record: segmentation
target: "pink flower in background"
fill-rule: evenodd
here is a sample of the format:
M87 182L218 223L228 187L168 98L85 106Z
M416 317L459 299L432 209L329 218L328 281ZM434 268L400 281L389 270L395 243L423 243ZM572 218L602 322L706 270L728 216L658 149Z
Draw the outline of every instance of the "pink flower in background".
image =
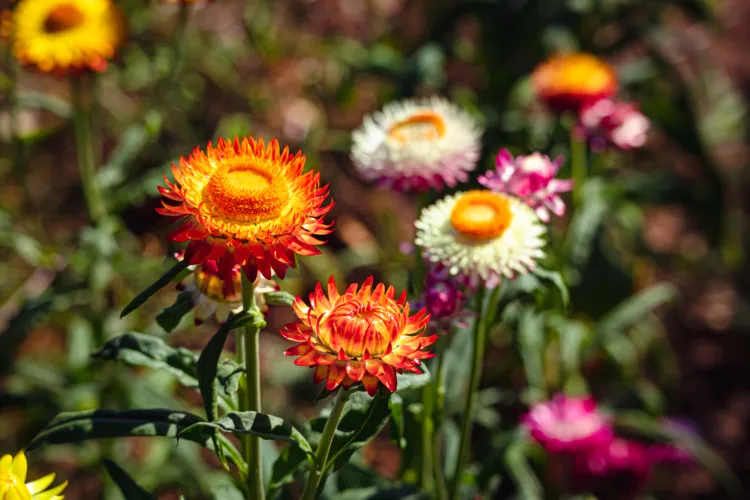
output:
M445 319L453 317L462 310L465 300L465 295L459 288L455 282L451 281L446 273L441 273L433 271L428 274L425 283L425 287L424 300L425 306L433 319Z
M621 438L614 438L606 445L591 449L588 453L579 455L576 460L578 472L596 476L619 474L631 474L637 477L646 477L650 471L652 463L650 459L647 447L642 443Z
M683 419L666 417L661 420L662 429L673 437L674 441L667 443L658 443L649 445L647 449L650 458L653 463L684 465L696 464L696 458L689 448L680 444L695 437L698 432L697 426L693 422Z
M613 430L609 418L598 410L595 399L589 398L580 398L557 395L550 401L535 404L531 407L529 412L522 417L522 424L533 438L537 441L550 453L573 453L605 448L613 441Z
M479 177L480 184L493 191L511 194L521 199L534 209L541 220L547 223L550 219L550 211L558 216L564 215L566 206L559 194L573 190L573 180L554 179L563 161L562 156L553 161L548 156L538 153L534 153L528 156L520 156L514 159L507 149L502 149L496 157L496 170L488 172Z
M642 114L638 106L632 103L615 101L611 99L602 99L583 106L579 114L580 123L594 150L603 150L608 144L623 150L627 150L643 146L646 142L651 123L646 116Z

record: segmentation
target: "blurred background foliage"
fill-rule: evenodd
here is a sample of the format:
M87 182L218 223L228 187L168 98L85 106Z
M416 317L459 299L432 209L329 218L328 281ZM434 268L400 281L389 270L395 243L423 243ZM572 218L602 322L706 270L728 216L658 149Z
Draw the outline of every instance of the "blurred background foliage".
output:
M200 349L217 325L194 326L189 313L169 336L153 319L178 293L169 287L124 321L118 317L123 305L169 267L168 222L156 214L157 188L172 162L212 139L252 134L302 149L332 191L336 229L319 258L303 259L282 288L302 294L332 274L339 280L358 281L370 274L405 289L411 257L401 244L411 242L418 201L396 193L374 190L356 177L348 156L350 133L365 115L390 99L442 93L470 111L487 126L480 172L492 166L496 149L568 154L567 131L532 96L527 73L555 51L580 49L600 54L616 66L626 96L638 102L654 125L648 146L632 153L605 152L591 166L598 177L585 185L585 202L570 220L558 220L552 230L550 260L564 270L565 285L540 292L540 284L521 279L503 293L537 290L536 300L552 307L542 315L525 305L533 296L503 310L504 326L492 332L480 398L475 442L478 485L498 498L527 495L536 486L513 436L515 421L525 405L564 389L575 393L590 390L607 405L654 417L666 414L689 419L747 486L750 418L750 321L746 213L750 60L746 52L750 4L747 0L219 0L186 7L146 0L121 0L129 22L129 39L107 72L97 79L94 118L99 166L97 181L105 191L109 216L94 227L88 223L78 178L67 81L21 68L6 56L1 80L0 149L0 450L19 450L57 411L133 407L201 408L200 397L164 373L104 363L90 358L108 339L131 330L162 336L170 345ZM134 439L49 448L34 456L35 467L54 470L70 480L68 498L120 498L115 486L103 478L102 457L111 457L160 498L232 498L222 489L230 481L213 456L188 443ZM325 487L328 498L368 498L368 488L386 484L372 475L413 481L417 458L407 450L399 464L398 427L418 426L419 404L405 400L402 414ZM265 411L299 422L318 413L309 373L282 356L286 344L276 333L292 311L276 308L261 339ZM686 468L655 477L655 495L664 498L727 498L720 480L703 468ZM459 330L447 362L447 416L459 416L468 368L468 330ZM445 430L446 462L452 463L459 428L448 418ZM279 450L265 442L269 467ZM344 486L360 488L353 493L337 494Z

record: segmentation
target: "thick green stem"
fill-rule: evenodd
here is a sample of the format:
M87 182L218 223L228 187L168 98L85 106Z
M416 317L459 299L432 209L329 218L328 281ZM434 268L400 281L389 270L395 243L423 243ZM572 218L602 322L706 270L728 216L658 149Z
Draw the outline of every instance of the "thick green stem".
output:
M579 207L583 200L583 191L587 173L587 145L585 137L580 137L580 132L576 130L576 124L570 125L570 136L571 172L574 183L573 190L573 201L575 207Z
M461 480L464 465L468 454L473 420L472 415L475 398L479 385L481 375L487 335L486 328L486 311L484 311L484 287L480 286L476 296L476 307L477 317L475 321L473 338L474 342L474 355L471 368L469 385L466 395L465 407L458 455L452 481L450 499L459 500Z
M432 495L434 488L433 466L432 461L434 457L434 436L435 432L434 415L434 406L436 393L432 384L423 387L423 411L422 434L422 447L421 468L420 481L421 489Z
M321 480L326 469L326 464L336 429L342 417L345 405L349 398L349 392L341 388L338 392L334 405L329 416L320 441L316 454L316 463L314 468L310 470L307 482L301 498L301 500L314 500L317 496L317 491Z
M437 348L437 353L435 361L437 365L433 385L430 389L434 391L435 411L433 416L434 424L433 434L430 439L432 440L432 460L433 472L436 484L435 493L436 500L446 500L448 497L448 492L446 486L440 450L440 430L442 426L445 396L445 387L443 382L444 358L443 348L440 344Z
M243 358L246 369L246 374L245 394L240 396L241 411L261 412L261 395L259 349L259 339L260 329L255 321L244 328L241 334L244 338L238 347L242 348ZM243 442L243 454L248 466L247 484L250 500L264 500L265 496L262 469L262 462L260 438L256 436L248 436ZM253 284L243 274L242 288L243 294L243 310L256 314L261 314L256 304Z
M96 183L95 174L96 170L93 136L91 120L91 107L93 99L90 81L87 75L76 75L71 77L71 89L73 104L73 117L79 168L83 190L89 216L93 222L99 222L106 214L104 200Z

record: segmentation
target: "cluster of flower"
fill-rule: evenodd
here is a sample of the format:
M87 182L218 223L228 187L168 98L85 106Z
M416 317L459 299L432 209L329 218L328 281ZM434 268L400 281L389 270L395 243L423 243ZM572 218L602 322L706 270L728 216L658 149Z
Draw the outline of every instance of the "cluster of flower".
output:
M611 486L616 483L626 496L640 493L654 465L664 463L690 464L696 460L689 451L671 443L660 443L648 444L617 436L610 417L599 410L596 401L590 398L580 398L557 395L550 401L534 404L522 418L522 425L530 437L543 446L551 458L550 469L566 476L560 479L574 491L597 491L604 485ZM664 427L681 425L675 421L667 420Z

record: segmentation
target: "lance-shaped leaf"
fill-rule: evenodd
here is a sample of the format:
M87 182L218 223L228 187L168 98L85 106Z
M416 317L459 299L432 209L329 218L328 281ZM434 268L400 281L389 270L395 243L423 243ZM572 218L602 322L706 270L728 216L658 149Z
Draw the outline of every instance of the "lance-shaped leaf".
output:
M654 309L675 299L677 295L677 290L672 284L662 283L641 291L618 306L604 317L600 321L592 334L593 339L607 339L622 332L627 328L651 313Z
M106 458L103 463L109 474L120 490L124 498L131 500L156 500L156 498L136 483L130 475L121 468L114 462Z
M310 444L300 431L283 419L279 417L258 412L247 411L245 412L231 412L212 422L198 422L181 431L180 436L193 440L200 440L209 439L216 430L241 435L254 435L263 439L287 442L295 445L314 458L314 454Z
M172 305L164 309L156 318L157 323L168 333L178 326L182 319L193 307L193 292L186 291L179 294Z
M267 497L273 499L276 493L285 485L293 482L295 473L306 461L309 457L299 446L290 445L283 449L273 464L271 473L268 485L266 489Z
M134 298L123 310L120 317L124 317L139 307L149 299L155 293L167 285L189 266L188 260L179 261L155 282Z
M117 337L107 342L100 351L92 355L92 358L107 361L121 361L133 366L141 366L169 372L177 378L181 384L191 388L199 388L197 368L198 355L187 349L169 346L161 339L154 336L131 332ZM230 397L237 392L240 378L244 368L231 360L226 360L218 364L216 378L224 394Z
M370 397L364 392L352 393L345 407L343 415L336 431L329 455L329 460L325 470L332 468L334 471L340 469L349 459L356 450L364 446L377 436L388 421L391 414L389 403L389 394L381 388L374 397ZM319 416L311 422L311 430L318 437L325 425L326 419Z
M176 438L181 431L203 420L201 417L187 412L162 409L151 410L97 410L59 413L32 441L26 449L30 451L46 445L74 443L88 440L137 436L155 436ZM194 436L192 440L204 446L208 446L207 440L201 436Z
M530 500L541 500L543 497L543 489L538 478L529 464L527 455L528 447L526 443L519 439L510 445L507 449L505 456L506 465L512 479L517 485L519 492L519 497Z
M270 305L277 306L291 306L295 300L295 296L288 292L282 291L277 291L275 292L271 292L264 294L266 302Z

